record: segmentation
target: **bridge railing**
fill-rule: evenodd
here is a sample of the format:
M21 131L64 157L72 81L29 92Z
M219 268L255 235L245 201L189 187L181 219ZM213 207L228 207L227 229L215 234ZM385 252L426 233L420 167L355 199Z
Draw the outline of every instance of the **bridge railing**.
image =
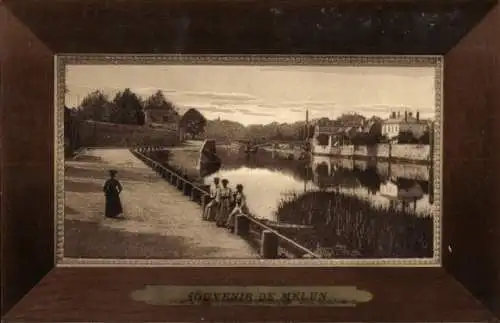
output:
M240 213L236 215L234 233L243 238L249 240L256 241L260 250L260 255L264 258L269 259L284 258L320 258L322 257L255 218L249 214ZM132 153L138 158L158 173L167 181L185 195L190 197L191 201L198 203L202 208L200 215L209 201L209 185L203 185L193 182L184 176L154 160L146 156L145 153L164 150L164 147L154 147L138 148L132 149Z
M144 153L159 151L163 150L166 148L158 146L159 147L136 148L131 151L138 158L158 173L168 182L175 187L185 195L190 197L190 199L204 207L208 201L209 194L208 191L208 185L202 185L194 183L186 177L186 176L166 167L160 163L144 155Z
M260 253L262 257L267 259L284 258L321 258L321 256L303 246L274 229L248 214L241 213L236 215L234 233L243 238L250 239L252 238L260 241Z

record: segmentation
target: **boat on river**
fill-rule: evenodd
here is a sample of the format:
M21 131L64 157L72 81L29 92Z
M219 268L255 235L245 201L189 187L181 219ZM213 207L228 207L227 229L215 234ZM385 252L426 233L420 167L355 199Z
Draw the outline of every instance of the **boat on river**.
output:
M199 172L201 177L207 176L216 172L220 169L221 165L221 158L217 155L216 146L216 141L212 139L206 139L203 143L200 149L200 154L197 166Z

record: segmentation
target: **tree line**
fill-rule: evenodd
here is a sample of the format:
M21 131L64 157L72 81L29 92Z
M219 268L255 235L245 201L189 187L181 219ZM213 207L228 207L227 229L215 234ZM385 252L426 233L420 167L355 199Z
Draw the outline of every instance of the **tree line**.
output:
M314 134L314 125L317 124L321 126L336 124L346 125L347 124L363 124L369 119L359 114L344 114L333 120L325 117L311 120L308 124L305 120L292 123L279 123L278 121L268 124L250 125L246 126L238 122L226 120L212 120L207 123L205 134L205 138L210 138L224 140L236 139L237 140L250 140L263 141L267 140L286 141L298 141L312 138Z
M229 141L234 140L263 141L273 140L280 141L294 141L303 140L308 137L312 137L314 131L314 127L310 125L307 131L305 121L301 121L293 123L281 123L275 122L264 125L250 125L246 126L236 121L224 120L216 119L218 120L208 120L203 137L208 139L225 140Z
M173 115L178 115L178 111L172 102L166 99L162 91L158 91L144 100L130 89L127 88L122 91L118 91L112 100L104 93L100 90L95 90L84 97L75 110L75 114L82 120L90 120L102 122L108 122L120 124L137 125L144 125L145 121L145 115L144 110L149 108L162 109L169 112Z
M371 145L390 141L382 135L382 119L376 116L368 117L358 114L343 114L337 118L331 119L325 117L311 120L307 125L305 120L292 123L283 123L275 122L263 125L250 125L246 126L238 122L218 119L208 121L204 132L203 137L208 139L225 140L245 140L262 142L270 140L279 141L298 141L312 138L314 134L314 125L325 126L338 126L347 129L352 126L353 129L337 135L336 140L342 144L363 145ZM430 140L430 133L427 129L420 138L416 138L411 132L401 132L398 137L398 142L412 144L429 144ZM324 134L317 137L318 144L323 145L328 145L328 135ZM358 131L359 126L363 127L367 126L366 131Z
M159 90L145 99L143 99L129 88L127 88L117 93L112 100L102 90L96 90L86 95L74 110L73 115L77 120L89 120L101 122L106 122L118 124L137 125L144 125L146 121L146 117L145 110L151 109L158 110L163 110L165 115L169 115L171 120L178 120L180 125L184 128L185 133L194 137L205 131L206 119L197 109L192 108L185 112L181 117L175 104L166 98L163 92Z

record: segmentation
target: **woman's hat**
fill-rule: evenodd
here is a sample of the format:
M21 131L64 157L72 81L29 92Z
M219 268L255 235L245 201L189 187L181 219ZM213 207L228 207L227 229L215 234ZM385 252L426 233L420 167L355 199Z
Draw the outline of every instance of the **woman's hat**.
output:
M236 187L236 189L243 189L243 185L241 184L237 184Z
M117 171L113 169L108 171L110 172L109 173L112 175L116 175L117 173Z
M230 182L226 179L222 179L222 183L227 183Z

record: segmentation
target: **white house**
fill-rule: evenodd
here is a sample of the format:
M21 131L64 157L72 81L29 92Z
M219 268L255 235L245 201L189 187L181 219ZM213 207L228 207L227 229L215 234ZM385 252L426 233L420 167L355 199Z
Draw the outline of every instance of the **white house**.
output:
M389 118L383 121L382 128L382 135L390 139L397 137L401 132L411 132L415 138L419 138L423 136L428 127L427 121L420 119L419 112L416 112L415 117L412 112L405 111L403 115L399 112L393 112Z

